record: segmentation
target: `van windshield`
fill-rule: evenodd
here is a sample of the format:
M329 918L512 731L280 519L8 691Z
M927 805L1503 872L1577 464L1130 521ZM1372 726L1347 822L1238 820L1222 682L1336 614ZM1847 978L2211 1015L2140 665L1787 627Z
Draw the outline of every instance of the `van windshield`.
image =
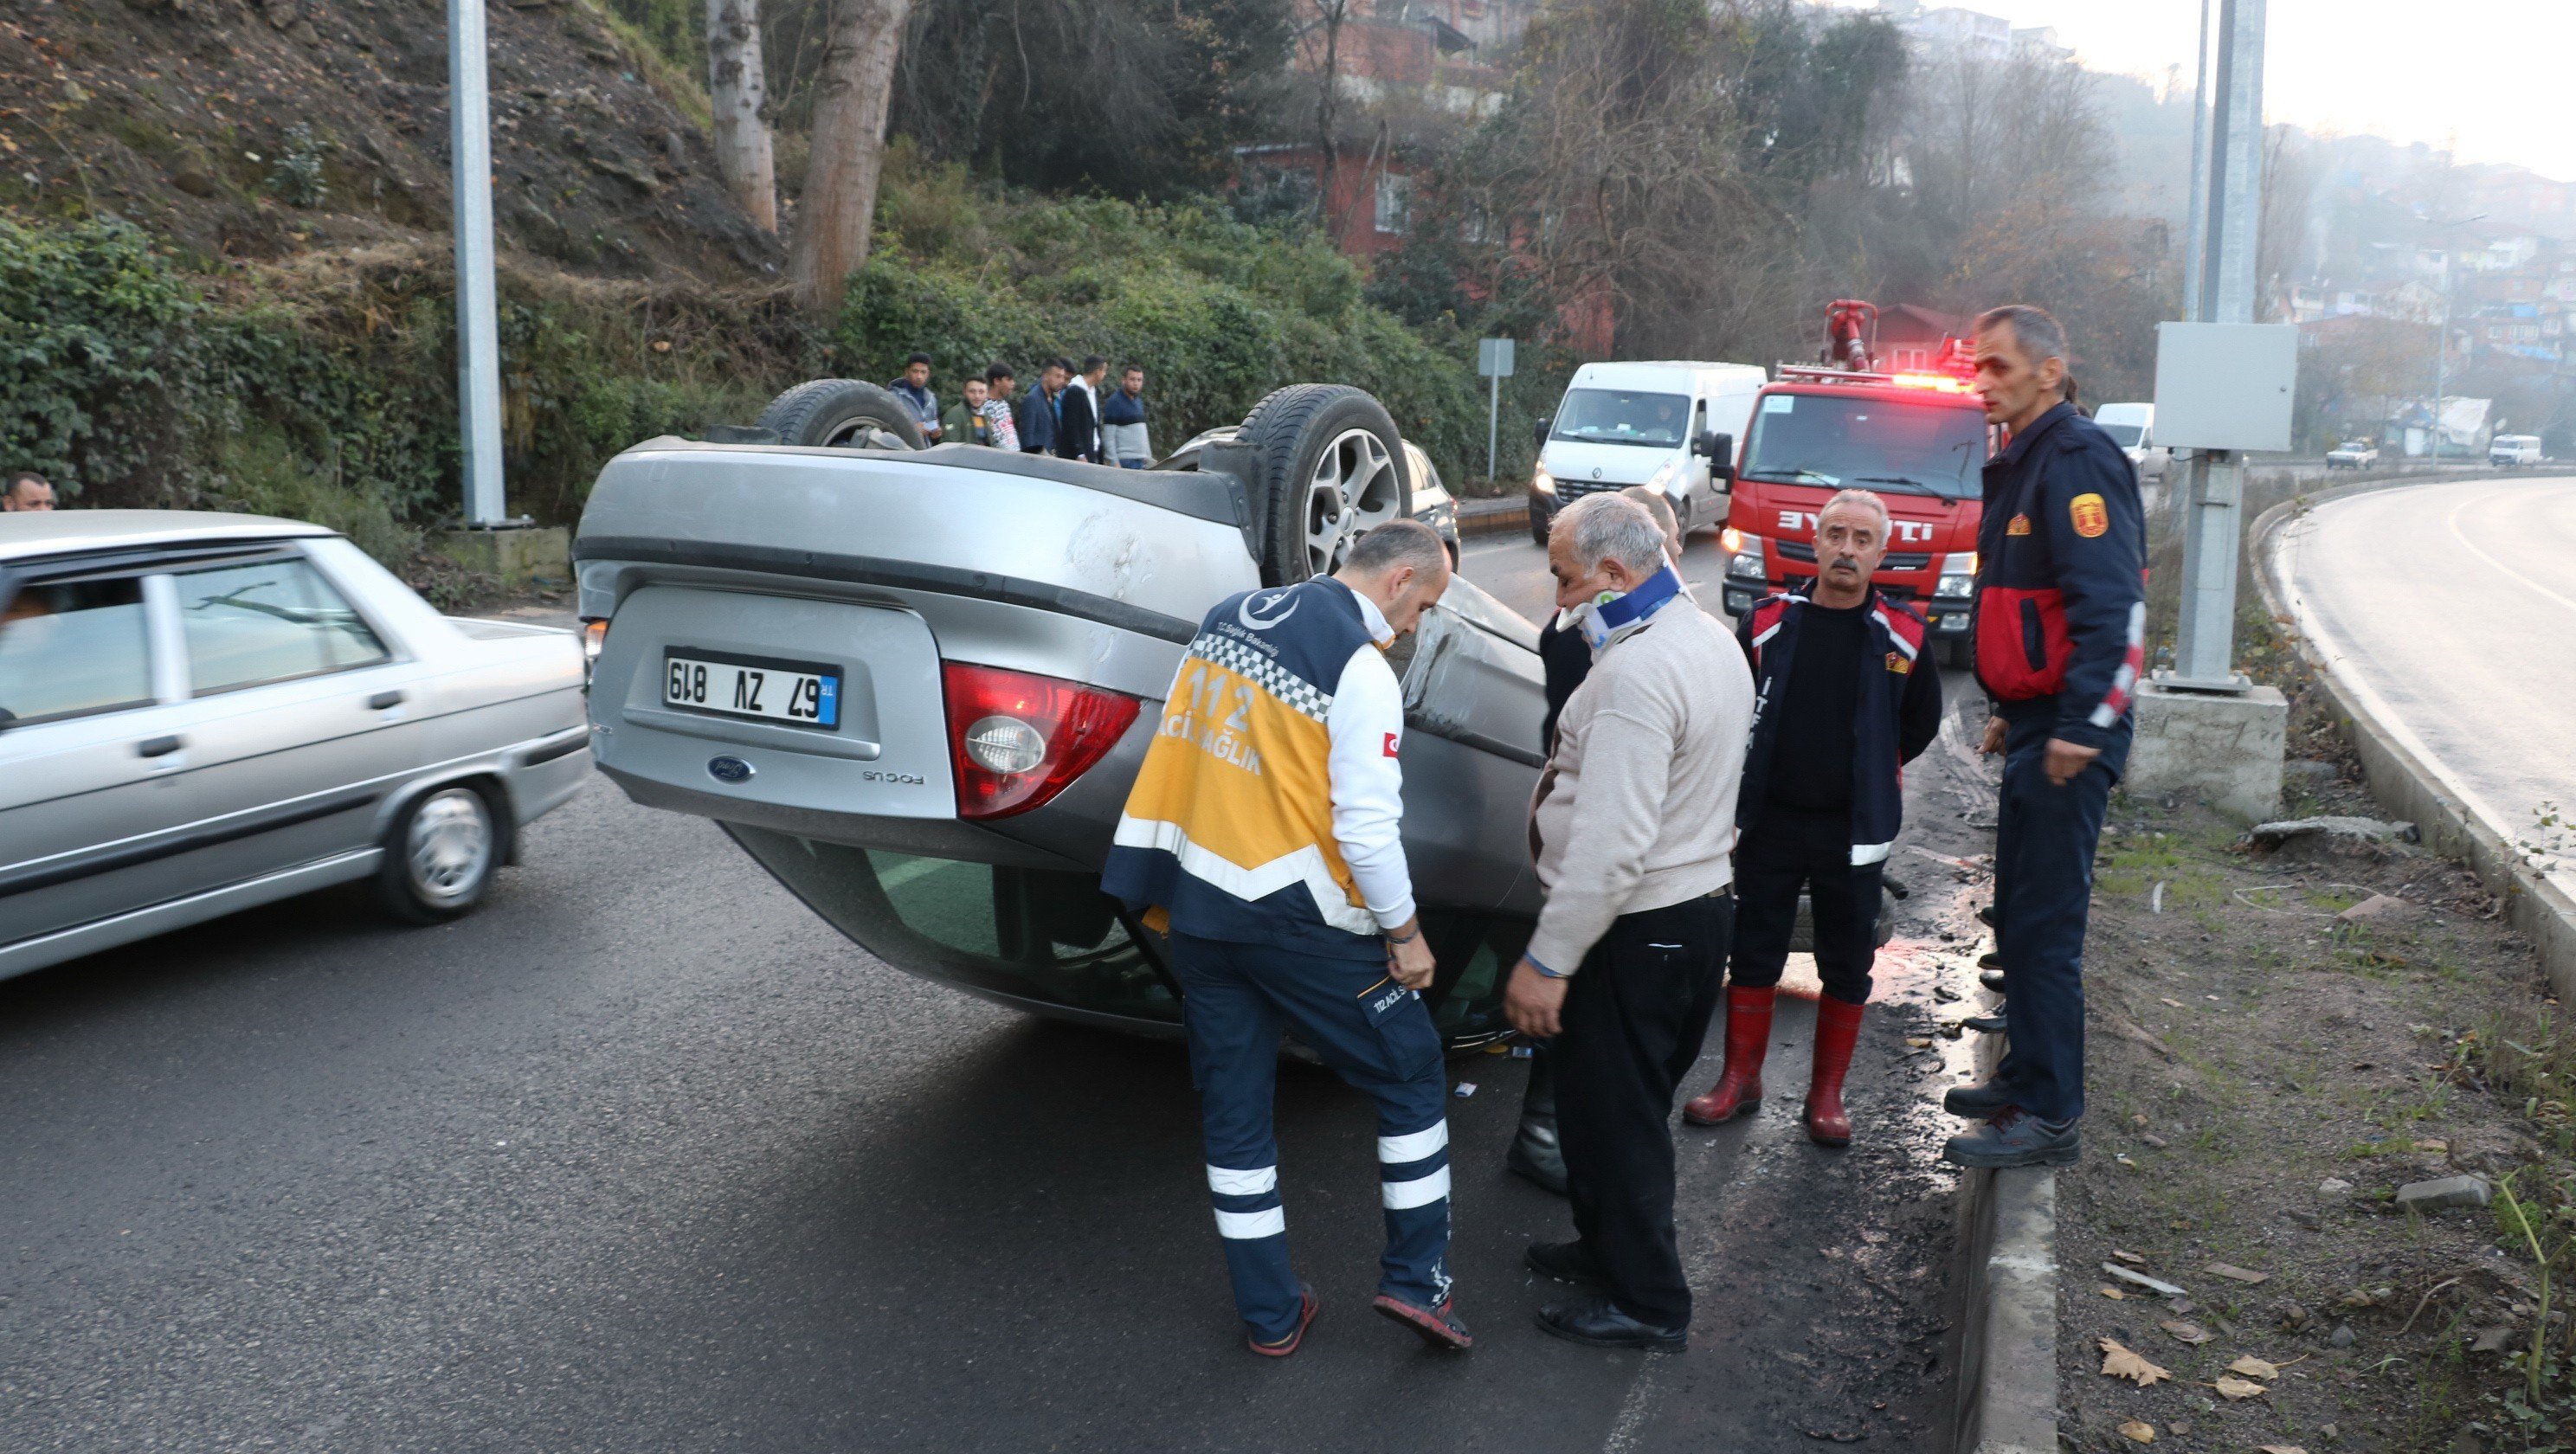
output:
M1610 389L1572 389L1565 395L1550 439L1589 443L1637 445L1671 448L1684 442L1691 412L1688 396Z
M1856 394L1765 394L1755 416L1741 471L1742 478L1833 487L1848 485L1888 493L1924 494L1957 500L1980 496L1988 435L1981 410L1952 404L1936 404Z
M2114 442L2124 449L2137 447L2143 437L2143 426L2132 424L2104 422L2097 420L2098 426L2111 437Z

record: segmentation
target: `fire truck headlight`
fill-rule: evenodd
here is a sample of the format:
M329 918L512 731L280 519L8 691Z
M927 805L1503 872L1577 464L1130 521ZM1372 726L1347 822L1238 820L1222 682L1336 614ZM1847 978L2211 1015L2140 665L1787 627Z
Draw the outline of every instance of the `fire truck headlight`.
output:
M1974 591L1974 577L1962 575L1944 575L1938 579L1934 593L1935 598L1952 599L1966 599L1972 596Z

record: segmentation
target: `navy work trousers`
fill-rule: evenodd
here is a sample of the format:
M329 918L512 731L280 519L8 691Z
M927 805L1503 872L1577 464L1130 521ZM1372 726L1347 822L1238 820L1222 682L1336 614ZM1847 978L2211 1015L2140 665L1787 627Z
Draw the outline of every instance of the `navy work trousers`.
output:
M1586 955L1567 990L1559 1034L1547 1048L1556 1076L1559 1131L1575 1228L1614 1305L1634 1319L1675 1329L1691 1321L1692 1299L1679 1257L1674 1220L1675 1156L1670 1127L1674 1092L1696 1061L1723 985L1726 948L1733 928L1734 900L1725 894L1620 916Z
M2096 848L2116 774L2104 759L2125 759L2125 751L2107 752L2064 785L2050 783L2043 766L2054 717L2035 715L2010 722L2001 790L1995 868L1997 943L2007 977L2007 1049L1995 1076L2022 1109L2048 1122L2074 1119L2084 1112L2084 999L2081 968Z
M1853 865L1851 817L1847 812L1811 813L1766 802L1751 829L1743 834L1734 853L1736 916L1729 981L1738 988L1763 989L1779 984L1794 935L1800 893L1805 889L1811 902L1813 956L1826 995L1848 1004L1867 1004L1871 994L1884 861Z
M1381 1189L1386 1235L1378 1289L1420 1307L1436 1307L1450 1295L1445 1259L1450 1230L1446 1087L1440 1039L1421 997L1396 985L1381 962L1327 958L1260 944L1216 941L1172 934L1172 969L1182 988L1193 1077L1201 1095L1206 1169L1216 1221L1242 1322L1262 1341L1284 1337L1296 1328L1302 1299L1290 1260L1278 1182L1272 1099L1282 1031L1289 1030L1347 1082L1376 1102Z

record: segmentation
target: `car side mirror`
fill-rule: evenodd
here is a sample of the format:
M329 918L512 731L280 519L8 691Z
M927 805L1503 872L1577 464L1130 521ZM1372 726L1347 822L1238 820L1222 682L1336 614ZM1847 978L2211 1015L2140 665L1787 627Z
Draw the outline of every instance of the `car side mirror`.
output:
M1711 473L1713 480L1732 481L1736 472L1733 459L1734 441L1730 433L1707 430L1693 446L1711 460Z
M1552 417L1542 416L1535 421L1533 433L1534 448L1543 449L1552 425Z

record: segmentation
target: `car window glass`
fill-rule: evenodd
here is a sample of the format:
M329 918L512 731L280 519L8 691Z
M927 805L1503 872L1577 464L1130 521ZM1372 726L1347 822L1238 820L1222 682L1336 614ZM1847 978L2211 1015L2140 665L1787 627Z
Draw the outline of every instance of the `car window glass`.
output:
M138 706L152 700L144 606L139 577L122 577L53 584L39 582L21 587L0 610L0 725L25 723Z
M197 696L387 661L389 654L376 634L310 563L295 558L279 557L181 574L175 577L193 690Z

